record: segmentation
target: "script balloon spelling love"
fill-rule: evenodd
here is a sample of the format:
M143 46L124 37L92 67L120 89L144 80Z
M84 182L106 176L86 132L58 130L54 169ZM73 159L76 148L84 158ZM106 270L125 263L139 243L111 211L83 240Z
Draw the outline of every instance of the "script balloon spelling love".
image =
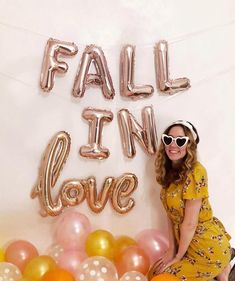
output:
M87 179L73 179L64 181L57 197L53 201L51 190L55 185L67 159L70 151L70 146L71 140L69 134L65 130L57 133L52 139L45 151L39 171L39 174L37 182L31 193L32 198L38 197L41 205L41 215L44 216L48 215L55 216L60 214L64 207L78 205L86 199L91 210L96 213L102 212L109 198L114 209L116 211L121 214L124 214L128 212L134 207L135 203L134 199L129 196L137 189L138 181L137 177L131 173L126 173L117 178L111 177L106 178L102 189L99 194L97 194L96 181L94 177L90 177Z

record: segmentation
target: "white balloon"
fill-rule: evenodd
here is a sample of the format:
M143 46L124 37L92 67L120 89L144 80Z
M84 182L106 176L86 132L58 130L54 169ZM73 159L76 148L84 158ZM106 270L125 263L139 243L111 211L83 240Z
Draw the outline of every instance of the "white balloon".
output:
M147 281L147 280L146 276L139 272L135 271L131 271L127 272L123 275L122 276L119 281Z
M79 265L77 273L75 277L76 277L76 281L118 281L118 276L116 268L112 262L106 258L101 256L94 256L96 257L91 257L84 260L84 262Z
M22 277L22 275L18 267L13 264L6 262L0 262L0 281L16 281Z

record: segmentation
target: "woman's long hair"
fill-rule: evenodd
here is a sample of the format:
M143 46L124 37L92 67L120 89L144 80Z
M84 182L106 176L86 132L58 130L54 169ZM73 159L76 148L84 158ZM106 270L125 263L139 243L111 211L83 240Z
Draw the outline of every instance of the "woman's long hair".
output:
M187 145L187 152L185 156L179 166L175 167L172 166L172 161L168 157L165 151L165 147L162 141L159 147L155 163L156 179L159 184L164 188L168 188L171 183L179 183L183 182L186 178L189 171L191 171L193 167L197 161L197 144L194 140L191 131L186 127L177 123L176 125L172 125L167 128L164 132L164 134L168 134L171 128L175 126L179 126L183 128L185 135L189 137L189 141Z

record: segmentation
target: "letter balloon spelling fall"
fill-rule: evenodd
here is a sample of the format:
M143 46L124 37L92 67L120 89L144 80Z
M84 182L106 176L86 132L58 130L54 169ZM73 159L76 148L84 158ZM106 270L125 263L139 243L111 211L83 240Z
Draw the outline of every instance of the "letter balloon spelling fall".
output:
M129 97L133 99L145 98L151 96L154 91L153 87L150 85L135 85L134 82L134 75L135 53L135 47L131 45L128 45L124 46L121 53L120 66L120 84L121 94L124 96Z
M83 97L86 89L86 86L91 85L100 87L105 98L109 99L113 99L115 92L113 86L112 79L109 72L106 59L103 52L101 48L94 45L90 45L86 47L86 48L82 56L81 61L80 67L76 76L73 88L73 97ZM95 74L89 74L89 69L92 61L94 65L97 73Z
M167 93L172 94L176 93L180 91L186 90L191 87L190 86L190 80L187 78L170 79L169 76L168 55L168 46L167 42L163 40L164 41L160 41L156 44L155 51L155 65L157 81L157 85L160 91Z
M47 44L45 49L44 56L41 73L40 85L43 90L47 92L49 92L54 86L55 75L57 72L60 73L66 73L68 69L68 65L64 62L59 61L58 59L59 55L68 56L72 56L77 54L78 50L77 46L74 43L66 42L50 38L47 42Z

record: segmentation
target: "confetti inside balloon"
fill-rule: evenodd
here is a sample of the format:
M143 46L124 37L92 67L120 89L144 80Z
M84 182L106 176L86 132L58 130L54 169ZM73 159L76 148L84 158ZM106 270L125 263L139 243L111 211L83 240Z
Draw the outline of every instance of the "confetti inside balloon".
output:
M76 281L98 281L96 280L103 281L117 281L118 277L116 269L113 263L104 257L98 256L95 257L91 257L87 259L82 263L79 265L76 276Z
M3 281L15 281L19 279L22 275L19 269L14 265L10 263L4 262L0 262L0 280Z

